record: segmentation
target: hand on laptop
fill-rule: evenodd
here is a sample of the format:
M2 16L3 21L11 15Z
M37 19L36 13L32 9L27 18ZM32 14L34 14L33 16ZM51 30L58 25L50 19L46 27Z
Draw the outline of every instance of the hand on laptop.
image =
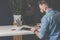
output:
M39 31L37 30L41 27L41 23L37 23L37 26L32 28L31 29L32 32Z

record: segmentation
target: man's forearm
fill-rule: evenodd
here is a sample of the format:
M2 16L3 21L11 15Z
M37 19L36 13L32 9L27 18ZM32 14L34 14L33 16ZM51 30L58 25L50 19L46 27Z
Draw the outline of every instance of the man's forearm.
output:
M34 33L35 33L38 38L39 38L40 34L39 36L39 31L35 31Z

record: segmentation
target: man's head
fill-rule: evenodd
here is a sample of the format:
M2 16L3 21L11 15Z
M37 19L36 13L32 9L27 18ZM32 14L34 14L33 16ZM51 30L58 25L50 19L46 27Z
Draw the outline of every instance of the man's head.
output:
M50 0L40 0L39 3L39 7L41 12L44 13L42 12L47 12L50 7L51 9L51 6L49 5L51 5L49 1Z

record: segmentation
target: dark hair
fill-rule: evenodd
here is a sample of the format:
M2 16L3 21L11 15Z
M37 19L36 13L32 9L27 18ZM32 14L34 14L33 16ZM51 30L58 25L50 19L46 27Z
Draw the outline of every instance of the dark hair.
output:
M41 4L47 4L49 6L47 7L52 7L52 5L51 0L39 0L38 3Z
M60 11L60 7L59 3L60 5L60 0L39 0L38 3L41 4L47 4L49 8L50 7L53 8L55 10L56 10Z

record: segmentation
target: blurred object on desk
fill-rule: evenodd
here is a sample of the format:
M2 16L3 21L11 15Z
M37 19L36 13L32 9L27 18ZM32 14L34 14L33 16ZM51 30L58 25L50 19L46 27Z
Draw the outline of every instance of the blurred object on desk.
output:
M13 25L21 26L22 25L21 16L22 15L13 15L14 20Z

